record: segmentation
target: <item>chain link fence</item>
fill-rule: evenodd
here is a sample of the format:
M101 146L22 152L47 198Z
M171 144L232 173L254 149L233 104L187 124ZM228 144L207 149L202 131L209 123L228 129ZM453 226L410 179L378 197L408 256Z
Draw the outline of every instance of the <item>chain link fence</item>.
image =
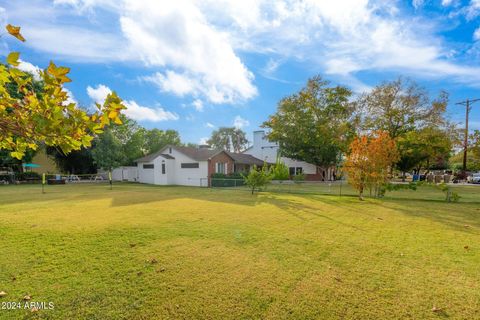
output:
M267 192L278 193L316 195L348 196L353 197L358 196L358 191L353 188L346 180L330 181L308 181L296 182L289 180L284 181L273 181L261 190ZM384 199L445 201L445 194L437 188L435 183L419 186L417 190L404 190L388 191L383 197ZM450 183L448 186L460 196L460 202L480 203L480 185ZM242 179L236 179L210 178L210 188L215 189L251 192L248 186L247 187ZM364 197L374 197L367 189L364 193Z

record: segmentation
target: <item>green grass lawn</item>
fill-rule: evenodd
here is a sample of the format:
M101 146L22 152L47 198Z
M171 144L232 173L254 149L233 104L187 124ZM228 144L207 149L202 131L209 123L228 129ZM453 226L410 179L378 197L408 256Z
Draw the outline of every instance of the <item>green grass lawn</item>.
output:
M264 193L252 196L247 191L119 184L111 190L104 184L86 185L48 186L46 194L41 194L39 186L0 186L0 290L7 293L0 301L21 301L25 295L31 295L33 301L54 302L54 310L0 310L0 319L336 319L443 319L480 319L480 187L457 187L463 202L446 204L440 191L432 190L395 192L382 200L359 201L355 198L312 194Z

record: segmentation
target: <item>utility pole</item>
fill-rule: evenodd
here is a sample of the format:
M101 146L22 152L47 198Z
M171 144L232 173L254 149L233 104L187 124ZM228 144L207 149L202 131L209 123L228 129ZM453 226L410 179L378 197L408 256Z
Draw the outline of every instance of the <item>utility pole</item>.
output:
M480 101L480 99L468 99L465 101L463 101L455 104L460 105L462 105L466 107L466 118L465 123L464 144L463 167L463 171L466 172L467 168L467 162L468 142L468 137L469 131L468 127L469 119L469 114L471 109L471 105L476 102Z

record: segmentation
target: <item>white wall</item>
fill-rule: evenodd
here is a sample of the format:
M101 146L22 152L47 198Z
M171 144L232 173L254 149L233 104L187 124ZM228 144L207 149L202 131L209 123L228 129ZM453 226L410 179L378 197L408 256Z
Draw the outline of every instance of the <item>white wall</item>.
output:
M194 160L179 152L172 148L172 152L171 154L175 159L172 164L174 175L172 184L179 185L196 186L200 186L205 185L208 178L208 161L198 161ZM181 163L196 163L199 162L199 168L181 168ZM168 154L169 150L167 149L165 153Z
M143 169L143 165L146 164L156 164L153 162L143 162L137 164L138 170L139 182L144 183L150 184L154 184L155 182L155 171L157 170L157 166L156 165L154 169Z
M124 167L119 167L112 170L112 180L115 181L128 181L133 182L138 181L138 169L137 167L129 166L122 166Z
M172 148L171 154L169 148L165 148L162 153L170 155L176 159L167 159L161 156L148 163L139 163L138 166L139 181L143 183L147 183L161 185L175 185L198 186L207 186L208 182L208 161L197 161L192 159ZM196 163L199 162L199 168L181 168L181 163ZM151 164L154 163L154 169L143 169L143 164ZM162 175L162 164L163 160L166 165L166 173Z
M279 149L278 143L267 141L264 131L255 131L254 133L253 146L244 152L245 154L249 154L257 158L270 163L275 163L277 159L277 156ZM306 162L302 161L298 161L290 158L281 157L281 161L285 163L289 167L301 167L305 174L316 174L316 165L310 164Z

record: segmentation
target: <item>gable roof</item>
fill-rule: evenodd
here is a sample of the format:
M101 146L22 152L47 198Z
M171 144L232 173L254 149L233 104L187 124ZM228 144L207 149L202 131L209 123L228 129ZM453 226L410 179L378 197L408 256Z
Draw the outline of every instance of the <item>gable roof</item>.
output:
M248 154L238 153L226 152L236 163L241 164L254 165L261 166L265 163L263 161Z
M157 157L161 157L160 156L166 159L176 159L170 155L166 154L162 154L162 153L164 150L165 149L160 149L162 150L150 154L135 160L135 162L150 162L157 158Z
M168 145L158 151L145 156L135 160L136 163L143 162L150 162L157 158L161 156L167 159L176 159L168 154L163 154L167 148L172 148L180 152L190 158L197 161L206 161L217 154L223 152L223 150L215 150L203 148L188 147Z
M197 161L206 161L217 154L222 152L224 150L215 150L204 148L187 147L181 146L174 146L173 148L187 156Z
M167 159L176 159L168 154L162 153L168 148L172 148L192 159L196 161L206 161L210 159L216 155L224 152L236 162L236 163L243 164L262 166L264 161L247 154L235 153L222 150L215 150L204 148L200 148L180 146L174 146L168 145L157 152L151 154L135 160L136 163L143 162L150 162L159 157L163 157Z

